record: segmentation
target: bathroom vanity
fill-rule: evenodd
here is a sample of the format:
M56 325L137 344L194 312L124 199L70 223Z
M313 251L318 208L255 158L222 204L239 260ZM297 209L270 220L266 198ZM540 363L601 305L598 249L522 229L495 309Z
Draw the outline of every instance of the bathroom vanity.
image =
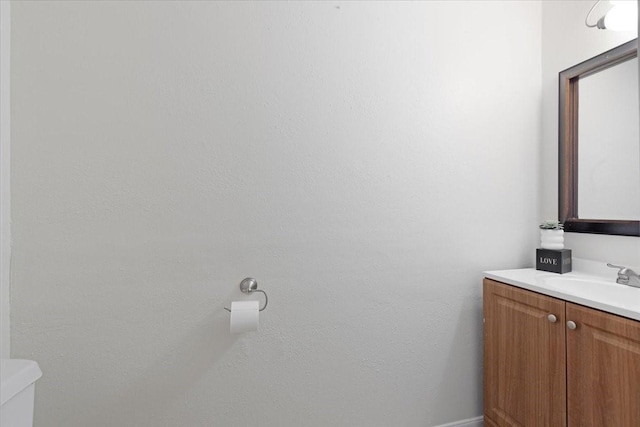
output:
M615 278L609 279L578 273L560 275L527 269L486 272L483 284L484 346L484 408L485 426L538 426L561 427L615 426L620 427L640 425L640 307L640 289L615 283Z

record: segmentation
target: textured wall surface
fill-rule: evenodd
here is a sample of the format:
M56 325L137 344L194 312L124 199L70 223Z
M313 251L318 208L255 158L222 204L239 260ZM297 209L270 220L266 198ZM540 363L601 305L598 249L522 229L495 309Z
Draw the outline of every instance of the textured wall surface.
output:
M433 2L411 3L347 2L252 3L196 2L18 2L13 5L13 247L12 306L13 356L34 358L45 372L37 387L37 426L430 426L481 415L481 270L531 266L537 238L537 181L540 120L540 4L536 2ZM237 282L252 274L271 297L258 333L230 337L224 305L241 298Z
M8 358L10 354L10 261L11 257L10 232L10 111L10 2L0 2L0 357Z
M587 28L584 24L584 19L594 2L587 0L542 1L542 89L543 101L540 186L541 198L541 218L557 218L558 214L558 93L558 73L568 68L636 37L637 31L616 32ZM634 237L597 235L578 233L565 233L565 246L572 249L573 256L593 260L640 267L640 238Z

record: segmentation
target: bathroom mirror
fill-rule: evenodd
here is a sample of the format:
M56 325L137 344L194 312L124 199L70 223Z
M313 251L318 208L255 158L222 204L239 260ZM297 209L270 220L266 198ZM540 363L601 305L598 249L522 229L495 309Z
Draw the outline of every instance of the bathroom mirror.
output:
M561 72L559 78L559 219L565 226L565 231L574 232L635 236L640 236L640 119L638 77L637 38L622 45Z

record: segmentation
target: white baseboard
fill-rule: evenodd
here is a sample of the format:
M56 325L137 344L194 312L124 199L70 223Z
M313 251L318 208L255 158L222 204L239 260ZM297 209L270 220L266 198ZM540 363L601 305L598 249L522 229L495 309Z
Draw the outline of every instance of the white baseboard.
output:
M483 427L483 415L478 417L462 420L440 425L435 427Z

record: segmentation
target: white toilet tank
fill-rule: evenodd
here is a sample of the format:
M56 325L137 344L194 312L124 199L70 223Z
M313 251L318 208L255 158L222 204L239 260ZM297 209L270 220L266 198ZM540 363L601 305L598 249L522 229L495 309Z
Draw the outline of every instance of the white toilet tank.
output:
M0 367L1 386L0 391L0 427L33 427L35 382L43 375L37 363L31 360L11 359L2 359Z

